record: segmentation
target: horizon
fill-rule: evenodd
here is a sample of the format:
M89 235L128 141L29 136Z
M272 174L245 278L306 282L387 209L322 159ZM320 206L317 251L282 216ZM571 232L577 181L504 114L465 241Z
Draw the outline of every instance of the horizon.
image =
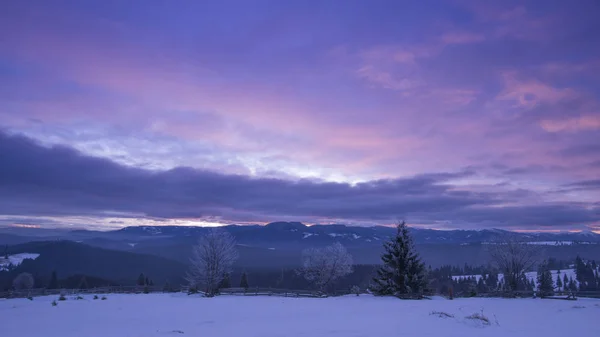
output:
M264 227L271 224L278 223L297 223L306 227L335 225L339 226L364 228L381 227L393 228L397 224L380 224L367 226L343 224L311 224L295 221L277 221L273 222L260 224L258 223L246 223L242 224L238 223L216 223L204 226L200 225L147 225L135 225L119 227L109 227L105 226L99 227L91 227L87 226L75 227L42 227L41 225L29 224L16 224L0 225L0 229L12 229L53 230L76 231L80 230L93 231L117 231L125 228L148 227L170 227L211 228L215 228L233 226L253 226ZM591 233L600 235L600 231L584 230L510 230L498 228L481 228L471 229L449 228L426 228L412 225L407 223L407 227L419 230L448 231L502 231L525 234L529 233L545 234L543 233L557 234Z
M500 3L454 0L415 3L398 1L320 3L303 1L213 2L181 1L176 5L157 0L131 3L96 1L75 2L33 1L0 4L0 225L29 224L47 228L109 229L141 225L214 225L287 221L365 226L392 224L402 218L413 227L443 230L499 229L514 231L600 231L600 38L599 3L595 1L508 1Z

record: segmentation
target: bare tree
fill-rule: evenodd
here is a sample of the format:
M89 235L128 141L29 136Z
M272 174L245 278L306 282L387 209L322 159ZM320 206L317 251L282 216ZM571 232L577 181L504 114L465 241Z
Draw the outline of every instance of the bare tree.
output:
M508 236L498 241L489 245L488 250L491 257L499 269L504 275L504 283L510 290L514 291L518 289L519 280L527 270L531 269L537 262L539 254L538 248L533 245L518 241L512 237Z
M312 283L321 291L325 291L326 288L336 280L352 272L353 259L344 246L337 242L332 245L324 248L310 248L303 251L303 256L302 267L299 272L308 281Z
M217 292L219 283L230 270L233 264L237 260L238 255L234 238L228 233L219 229L212 229L200 238L197 245L193 247L192 254L190 261L191 265L186 277L191 287L200 290L200 287L205 290L207 296L213 296Z
M17 290L23 290L32 289L34 285L34 279L32 275L32 274L23 272L25 273L20 273L13 281L13 287Z

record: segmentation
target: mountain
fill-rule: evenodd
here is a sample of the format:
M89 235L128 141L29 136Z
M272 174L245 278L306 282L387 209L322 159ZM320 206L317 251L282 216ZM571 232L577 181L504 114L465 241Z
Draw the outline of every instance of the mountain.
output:
M395 228L382 226L368 227L355 227L338 224L307 226L299 222L275 222L263 226L257 225L232 225L221 227L236 238L240 255L237 266L248 268L277 268L296 267L300 263L302 250L311 247L325 246L337 241L343 244L353 256L355 263L366 264L378 263L382 248L382 242L395 233ZM574 259L578 254L591 259L600 259L600 235L591 232L577 233L514 233L497 229L475 230L439 230L410 228L417 248L427 263L435 267L445 264L460 265L467 263L477 265L489 263L485 245L508 233L523 241L542 245L548 256L563 259ZM136 226L109 231L95 231L83 230L53 233L49 240L69 240L91 246L124 252L158 256L184 264L188 263L192 247L197 241L198 237L211 229L206 227L174 226ZM31 240L43 240L41 236L32 236ZM0 244L5 244L2 240L2 229L0 229ZM17 243L28 238L19 236ZM20 235L31 234L31 228L27 233L19 232ZM14 242L16 238L9 237Z

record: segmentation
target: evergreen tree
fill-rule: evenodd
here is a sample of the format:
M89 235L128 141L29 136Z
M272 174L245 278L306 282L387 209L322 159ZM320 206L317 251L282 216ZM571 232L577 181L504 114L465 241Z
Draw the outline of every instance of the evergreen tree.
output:
M574 292L578 290L576 282L571 278L569 278L569 289L570 291L574 291Z
M149 285L150 283L149 279L146 275L145 281L143 285Z
M547 262L543 262L538 268L537 276L538 290L541 297L549 296L553 295L554 290L554 286L551 272L550 271Z
M565 273L563 277L563 285L566 291L568 289L569 285L569 279L566 273Z
M86 278L86 277L87 276L83 275L78 287L78 289L86 289L88 288L88 284Z
M247 281L247 276L246 272L243 272L241 276L240 284L240 288L248 289L249 288L248 279Z
M167 280L163 288L163 292L171 292L172 290L171 286L168 280Z
M373 280L372 291L378 295L384 295L419 294L423 292L426 286L425 267L419 256L415 250L413 242L405 222L400 222L397 227L397 231L396 235L384 244L385 253L381 257L384 265L377 270L377 275Z
M557 275L556 286L559 291L562 290L563 286L563 283L560 276L560 273ZM566 274L565 275L566 277Z
M58 282L57 275L56 271L53 271L51 275L51 279L50 280L47 288L50 289L57 289L58 287Z
M145 285L146 279L145 275L142 273L141 273L138 278L137 283L137 285L142 286L144 286Z
M222 289L231 288L230 276L229 273L225 273L223 276L223 277L218 286L218 289Z

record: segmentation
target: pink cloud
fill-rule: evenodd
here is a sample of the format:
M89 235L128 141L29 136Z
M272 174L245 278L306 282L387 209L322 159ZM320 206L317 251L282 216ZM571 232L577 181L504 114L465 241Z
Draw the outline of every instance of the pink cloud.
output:
M573 132L589 130L600 130L600 115L585 115L581 116L572 118L557 120L541 120L540 125L546 132Z
M377 69L371 65L367 65L357 70L357 76L367 81L380 86L386 89L399 90L405 90L413 88L421 84L418 80L411 79L405 78L397 78L389 72L382 71Z
M579 96L577 92L570 88L557 88L534 79L523 80L519 78L515 72L507 72L502 75L505 89L497 95L496 100L507 100L514 101L517 106L530 108L542 103L548 103L553 104L568 99L575 98Z

